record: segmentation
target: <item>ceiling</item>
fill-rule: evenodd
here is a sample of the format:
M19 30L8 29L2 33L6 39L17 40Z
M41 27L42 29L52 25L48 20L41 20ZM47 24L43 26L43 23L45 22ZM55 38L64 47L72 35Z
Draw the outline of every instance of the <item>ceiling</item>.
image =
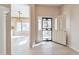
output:
M39 5L50 6L62 6L64 4L36 4ZM5 7L10 8L11 6L11 4L0 4L1 5Z
M36 5L40 5L51 6L62 6L64 4L38 4Z

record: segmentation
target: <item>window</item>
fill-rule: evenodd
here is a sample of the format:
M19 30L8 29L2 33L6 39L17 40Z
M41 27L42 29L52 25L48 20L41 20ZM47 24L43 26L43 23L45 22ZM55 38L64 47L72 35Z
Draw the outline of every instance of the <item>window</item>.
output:
M29 23L25 23L21 22L23 23L20 22L18 23L17 24L17 32L20 32L29 31L30 25L29 27Z
M17 31L17 32L21 32L21 23L17 23L17 29L16 27Z

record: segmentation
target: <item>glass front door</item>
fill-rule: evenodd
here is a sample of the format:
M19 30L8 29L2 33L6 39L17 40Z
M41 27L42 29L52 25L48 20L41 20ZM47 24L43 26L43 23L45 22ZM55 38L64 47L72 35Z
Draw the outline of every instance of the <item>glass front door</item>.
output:
M52 18L44 17L42 17L42 39L46 41L52 41Z

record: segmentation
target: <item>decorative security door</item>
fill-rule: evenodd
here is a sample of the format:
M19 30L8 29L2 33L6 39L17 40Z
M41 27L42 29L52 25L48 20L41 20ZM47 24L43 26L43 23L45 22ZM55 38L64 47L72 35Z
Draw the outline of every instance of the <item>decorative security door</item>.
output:
M52 41L52 18L46 17L42 17L42 39L45 41Z

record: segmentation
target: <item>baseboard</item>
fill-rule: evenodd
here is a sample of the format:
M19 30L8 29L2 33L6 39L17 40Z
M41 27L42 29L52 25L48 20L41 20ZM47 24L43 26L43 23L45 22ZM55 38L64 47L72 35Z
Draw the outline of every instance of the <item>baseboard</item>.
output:
M59 44L63 46L68 46L64 44L63 44L53 41L51 41L57 44Z
M79 52L79 50L69 45L68 47L76 51L77 52Z

